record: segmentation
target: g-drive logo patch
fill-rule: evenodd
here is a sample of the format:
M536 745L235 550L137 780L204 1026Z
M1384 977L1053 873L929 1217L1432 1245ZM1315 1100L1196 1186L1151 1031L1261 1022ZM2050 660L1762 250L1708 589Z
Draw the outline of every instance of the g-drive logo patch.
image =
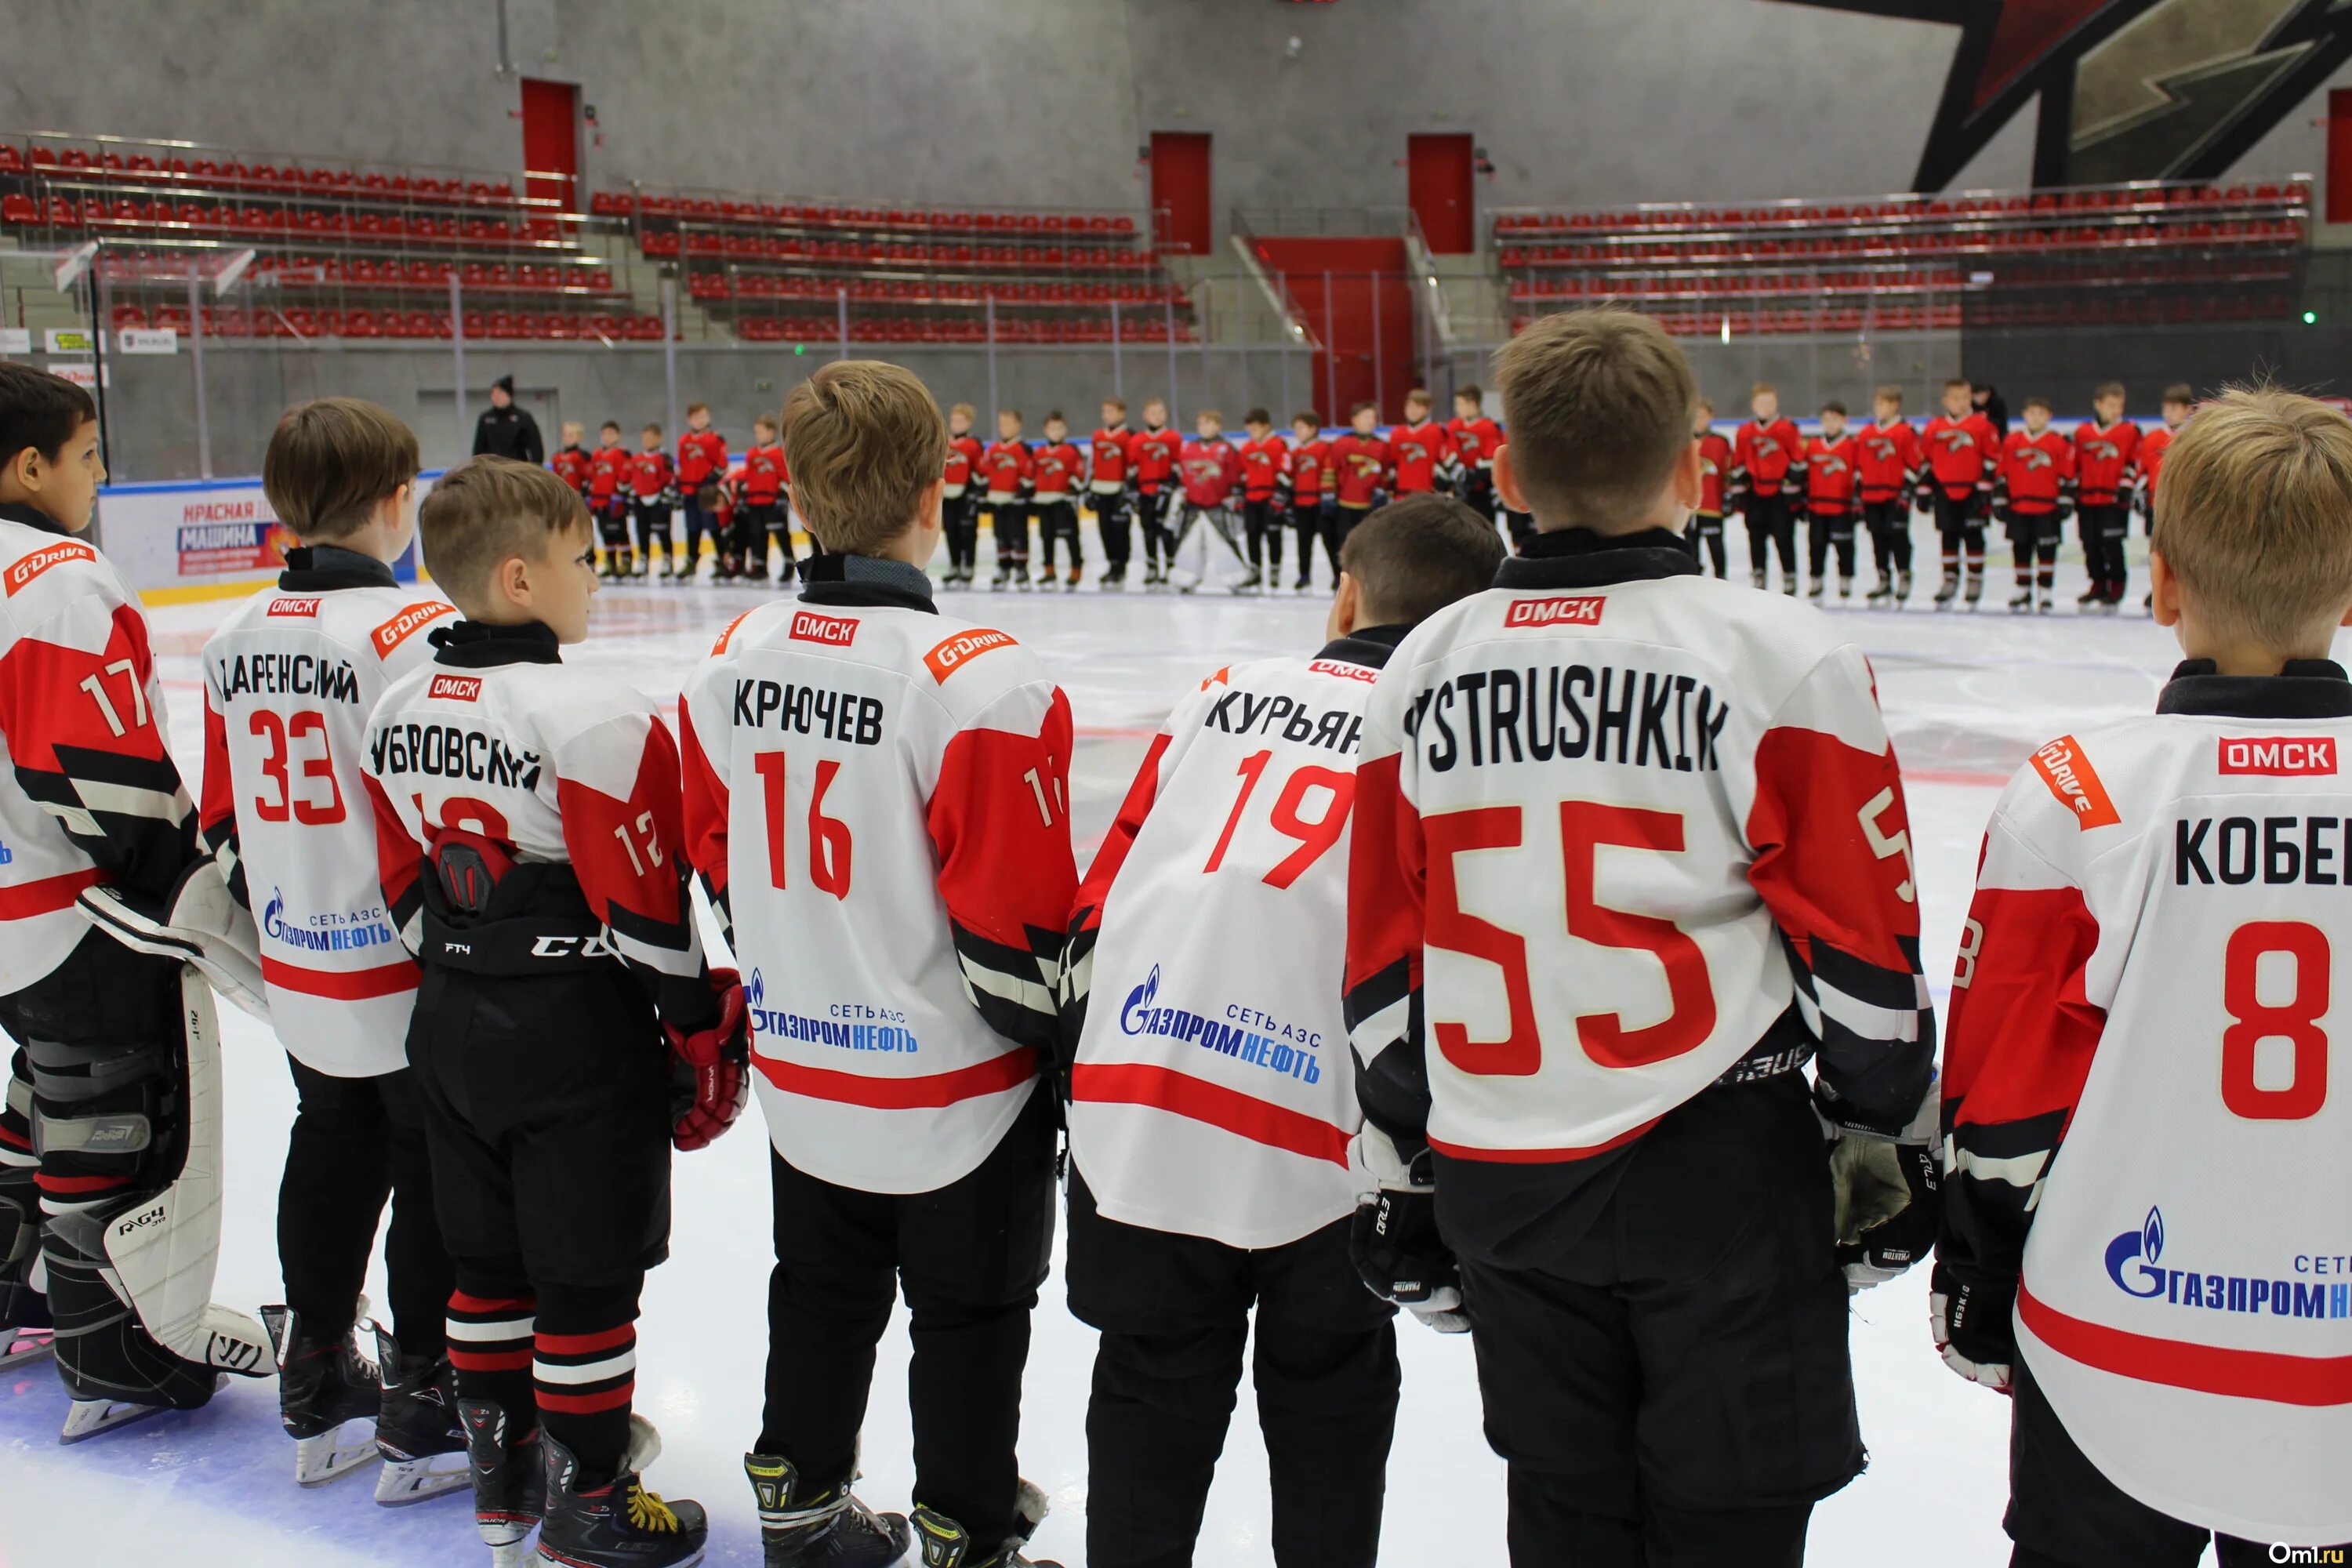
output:
M2272 1278L2170 1267L2163 1262L2168 1236L2159 1207L2151 1206L2140 1226L2116 1236L2105 1248L2105 1269L2115 1285L2130 1297L2164 1305L2218 1312L2267 1314L2275 1317L2318 1321L2352 1318L2352 1257L2298 1252Z

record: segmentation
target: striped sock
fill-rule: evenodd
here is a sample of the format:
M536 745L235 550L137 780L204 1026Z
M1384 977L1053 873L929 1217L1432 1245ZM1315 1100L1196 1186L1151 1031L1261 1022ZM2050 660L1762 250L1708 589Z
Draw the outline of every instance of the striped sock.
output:
M530 1373L536 1304L530 1293L472 1293L462 1285L450 1297L446 1324L447 1345L460 1398L495 1403L507 1414L509 1437L517 1440L538 1426Z
M604 1304L604 1327L543 1315L537 1331L531 1368L538 1405L550 1435L570 1450L580 1464L583 1489L593 1489L610 1480L622 1467L629 1437L629 1418L634 1395L636 1335L631 1316L612 1324L610 1303Z

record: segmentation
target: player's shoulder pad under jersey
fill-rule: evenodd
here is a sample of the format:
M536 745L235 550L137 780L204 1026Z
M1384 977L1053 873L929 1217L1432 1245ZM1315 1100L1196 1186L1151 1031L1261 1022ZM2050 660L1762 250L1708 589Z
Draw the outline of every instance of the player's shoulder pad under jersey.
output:
M418 597L399 606L394 613L378 622L370 631L370 641L380 660L389 658L415 637L457 614L456 607L443 599Z
M1027 686L1046 684L1045 673L1034 655L1009 634L995 628L940 616L936 626L917 628L924 643L919 657L931 689L950 710L963 715L976 715L1007 693Z
M100 611L97 621L103 622L113 609L135 603L129 587L112 563L84 540L56 537L21 526L10 529L0 563L0 613L22 631L36 629L63 611Z
M2058 735L2033 750L2005 792L2000 809L2022 833L2055 852L2071 853L2069 839L2124 826L2126 819L2107 781L2110 771L2118 781L2130 776L2136 753L2145 752L2145 742L2120 726Z

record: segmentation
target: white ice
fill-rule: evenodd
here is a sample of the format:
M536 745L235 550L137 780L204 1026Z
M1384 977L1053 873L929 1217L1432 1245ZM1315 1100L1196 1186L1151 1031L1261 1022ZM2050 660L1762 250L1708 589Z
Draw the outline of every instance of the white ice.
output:
M66 1401L52 1372L36 1367L0 1388L0 1568L149 1568L159 1563L315 1568L482 1562L463 1500L380 1510L364 1479L298 1492L269 1382L238 1382L203 1413L163 1417L66 1450L53 1446ZM2042 741L2113 717L2148 710L2178 650L2137 608L2120 620L1929 613L1923 605L1904 613L1832 610L1871 657L1907 784L1929 974L1942 1005L1984 821L2000 781ZM739 1465L760 1424L769 1251L766 1145L755 1107L729 1138L677 1162L672 1258L648 1279L639 1343L638 1407L662 1429L666 1447L650 1484L711 1509L715 1564L757 1563L757 1524ZM1951 1376L1927 1343L1924 1270L1853 1300L1852 1341L1870 1469L1816 1511L1809 1563L1966 1568L2002 1561L2008 1402ZM957 595L947 605L1032 645L1070 693L1081 736L1071 784L1083 858L1105 831L1150 732L1186 686L1229 660L1319 646L1326 599L1108 595ZM1469 1343L1399 1321L1405 1385L1386 1500L1384 1564L1502 1564L1504 1468L1483 1441ZM248 1308L280 1298L272 1216L293 1095L278 1048L263 1026L224 1006L230 1135L217 1299ZM1066 1312L1058 1270L1039 1303L1025 1391L1021 1463L1054 1503L1031 1552L1082 1568L1087 1487L1084 1424L1094 1335ZM610 591L599 598L593 640L567 656L668 703L720 626L769 591L707 585ZM1270 1564L1266 1462L1244 1386L1210 1504L1197 1561L1227 1568ZM863 1496L878 1507L905 1510L911 1483L902 1325L884 1340L865 1436ZM201 753L197 652L226 605L160 607L152 616L177 748L193 778ZM1991 604L2007 597L2006 562L1989 574ZM2070 565L2059 584L2067 605L2083 583ZM380 1265L369 1290L383 1301Z

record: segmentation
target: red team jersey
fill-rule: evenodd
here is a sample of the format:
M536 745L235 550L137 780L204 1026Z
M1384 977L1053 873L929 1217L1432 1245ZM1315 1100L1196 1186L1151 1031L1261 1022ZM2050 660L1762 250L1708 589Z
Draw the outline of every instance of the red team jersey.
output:
M1971 413L1956 421L1942 414L1929 420L1920 439L1934 488L1949 501L1964 501L1990 488L2000 457L2000 444L1989 421L1980 414Z
M1804 442L1794 422L1783 416L1766 425L1751 419L1739 426L1733 443L1736 469L1745 486L1755 494L1767 497L1779 494L1785 485L1793 488L1791 470L1801 468Z
M1472 469L1491 469L1494 454L1503 444L1503 434L1496 421L1482 415L1468 420L1456 416L1448 421L1445 427L1462 467Z
M1149 427L1131 436L1128 448L1139 490L1146 494L1154 494L1173 477L1184 443L1181 435L1171 427Z
M1435 490L1441 478L1449 478L1458 466L1451 440L1444 426L1426 419L1417 424L1402 424L1392 426L1389 439L1395 468L1394 488L1399 496Z
M745 452L743 467L738 480L740 493L744 503L757 506L772 505L782 498L787 481L784 450L781 443L752 447Z
M2039 437L2031 436L2022 428L2011 432L2002 447L1998 482L2006 489L2011 511L2022 516L2046 516L2055 511L2061 499L2073 489L2075 478L2075 446L2053 427L2046 426Z
M619 446L599 447L591 456L588 496L592 503L607 502L624 490L629 481L632 462L631 454Z
M558 449L550 458L549 467L571 487L584 497L589 494L593 459L591 453L577 446L565 446Z
M1138 437L1134 432L1124 426L1097 427L1091 436L1088 458L1087 479L1089 490L1101 494L1113 494L1126 488L1133 467L1129 449Z
M641 501L651 503L667 495L673 488L676 473L672 460L666 452L657 451L635 453L630 459L628 472L633 491Z
M1863 428L1859 435L1855 470L1859 500L1866 504L1889 502L1907 497L1916 483L1921 459L1917 433L1907 421L1899 419L1885 426L1874 425Z
M1075 444L1066 439L1058 443L1049 442L1039 445L1032 456L1032 473L1036 500L1048 503L1067 500L1077 491L1086 465L1086 454Z
M1371 507L1375 493L1387 486L1392 474L1394 458L1389 444L1378 436L1360 436L1350 430L1332 441L1329 447L1333 490L1339 505L1355 510Z
M1244 463L1240 452L1230 440L1221 435L1204 439L1196 438L1182 445L1181 460L1181 479L1187 501L1194 507L1212 508L1225 506L1235 498L1244 482Z
M2167 426L2145 432L2137 444L2136 458L2139 472L2142 477L2141 490L2142 505L2151 515L2158 476L2167 452L2178 434L2176 427Z
M679 438L677 461L678 481L682 490L692 491L723 475L728 466L728 450L725 437L714 428L698 431L688 430Z
M2015 1300L2016 1350L2070 1436L2112 1483L2161 1514L2258 1542L2320 1545L2352 1539L2352 1490L2343 1484L2352 1430L2352 1273L2347 1273L2345 1194L2352 1190L2352 1100L2329 1056L2342 1020L2331 1005L2334 954L2352 951L2352 917L2345 899L2347 755L2352 755L2352 688L2334 663L2305 659L2274 678L2222 678L2204 660L2180 665L2151 713L2057 738L2037 751L2006 787L1988 827L1951 995L1943 1098L1948 1136L1938 1268L1981 1300Z
M2084 421L2074 433L2079 495L2084 506L2112 506L2126 499L2134 480L2141 439L2140 428L2128 421L2120 420L2105 427L2093 421Z
M1855 503L1861 443L1859 436L1849 428L1834 439L1820 434L1809 438L1804 447L1805 500L1809 511L1828 517L1850 514Z
M1255 501L1270 500L1279 488L1287 469L1290 452L1287 442L1278 434L1269 433L1265 437L1244 440L1239 448L1244 472L1244 500Z
M960 497L966 493L984 457L985 448L978 437L968 433L950 437L948 443L944 467L945 494L950 497Z
M1736 460L1729 440L1711 429L1697 438L1701 470L1701 497L1696 511L1703 516L1719 518L1724 514L1726 484Z
M1295 504L1319 500L1326 491L1330 475L1331 444L1318 437L1298 444L1291 449L1289 457L1291 489Z
M1015 438L997 441L988 447L981 461L979 474L991 500L1011 500L1022 495L1030 485L1033 469L1031 450L1024 440Z

